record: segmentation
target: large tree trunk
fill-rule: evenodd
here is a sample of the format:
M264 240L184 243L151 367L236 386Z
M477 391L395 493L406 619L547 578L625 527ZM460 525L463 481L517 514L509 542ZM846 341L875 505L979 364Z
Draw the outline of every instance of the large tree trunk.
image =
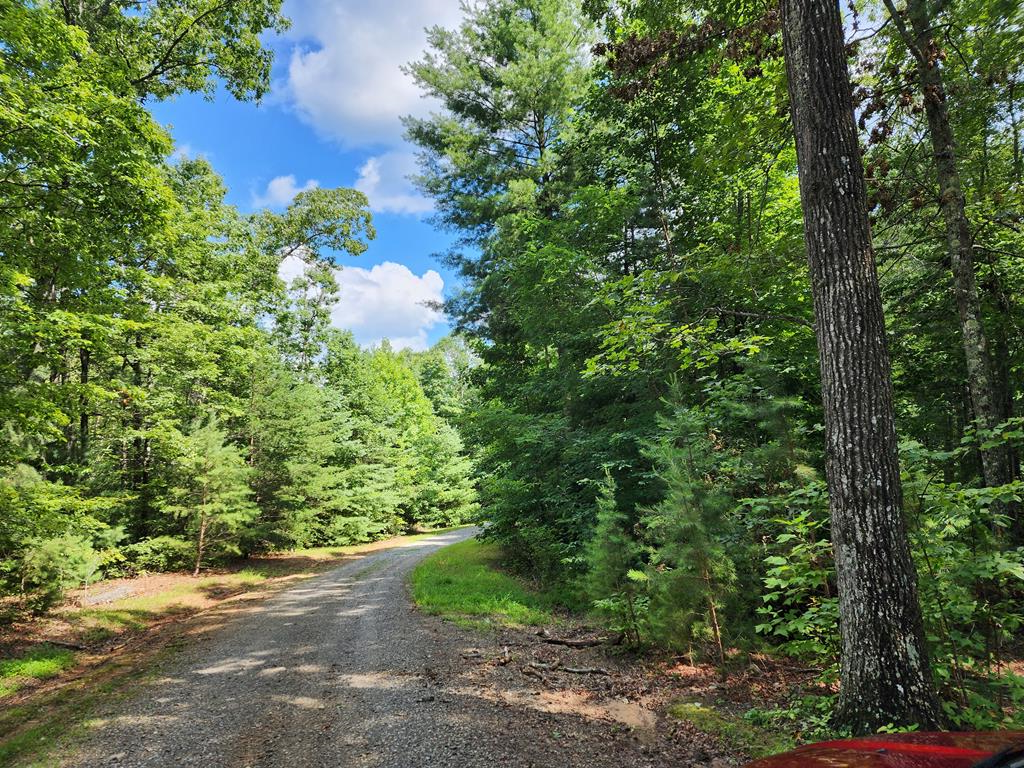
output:
M884 0L890 15L917 64L919 85L923 99L933 153L933 162L939 187L941 213L944 221L948 253L965 357L967 378L974 417L979 427L988 430L999 424L1001 411L982 313L974 266L973 237L966 211L966 203L957 163L957 151L948 109L944 81L939 63L939 48L935 42L931 15L927 0L908 0L906 15L912 27L908 30L892 0ZM994 487L1009 483L1013 477L1010 452L1006 445L981 449L982 470L986 486Z
M903 513L890 365L880 292L867 214L866 191L854 117L838 0L782 0L783 33L805 223L805 236L814 297L826 431L826 464L839 595L842 641L841 686L837 720L858 733L872 732L885 724L936 726L940 716L924 641L916 578Z

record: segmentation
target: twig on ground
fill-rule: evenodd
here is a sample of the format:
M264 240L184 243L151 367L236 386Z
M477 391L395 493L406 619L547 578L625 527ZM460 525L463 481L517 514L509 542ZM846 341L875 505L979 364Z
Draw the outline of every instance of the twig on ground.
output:
M529 665L522 668L523 674L540 680L544 685L549 687L551 686L550 682L546 676L536 669Z
M584 668L562 667L561 671L568 673L586 675L599 675L611 677L611 673L603 668Z

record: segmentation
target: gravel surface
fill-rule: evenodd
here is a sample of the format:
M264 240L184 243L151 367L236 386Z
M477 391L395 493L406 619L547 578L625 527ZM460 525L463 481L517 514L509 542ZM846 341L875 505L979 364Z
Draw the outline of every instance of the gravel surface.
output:
M151 681L101 715L96 729L64 766L271 767L351 766L496 768L697 765L710 763L677 744L659 744L653 731L647 735L612 721L571 712L550 712L531 705L530 694L540 699L542 691L519 690L510 695L474 680L466 660L480 653L481 636L419 613L410 604L407 583L408 572L429 552L473 535L470 529L431 537L371 555L271 597L176 654Z

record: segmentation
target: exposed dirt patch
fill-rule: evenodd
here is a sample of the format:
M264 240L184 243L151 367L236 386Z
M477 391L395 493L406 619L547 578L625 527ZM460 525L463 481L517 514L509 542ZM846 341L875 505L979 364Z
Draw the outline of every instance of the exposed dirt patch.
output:
M557 638L538 636L537 631L506 629L480 638L477 646L464 651L466 691L488 699L543 712L569 715L627 730L646 750L682 765L738 765L750 757L736 746L701 730L691 722L676 720L667 712L677 702L696 702L737 717L754 706L767 708L784 704L795 692L816 689L817 671L759 656L735 663L725 677L714 667L669 657L651 659L632 656L611 643L589 647L586 642L602 638L584 627L560 626ZM568 639L572 645L552 644L551 640Z

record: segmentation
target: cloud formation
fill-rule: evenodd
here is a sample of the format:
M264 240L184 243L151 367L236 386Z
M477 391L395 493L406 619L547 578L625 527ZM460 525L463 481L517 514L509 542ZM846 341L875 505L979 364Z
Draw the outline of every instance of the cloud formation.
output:
M290 0L286 9L294 24L287 38L291 45L286 74L278 89L285 104L321 136L339 143L345 149L366 148L377 151L359 170L358 188L367 193L374 211L418 215L431 211L431 204L417 193L407 178L415 169L415 159L403 145L402 116L409 115L424 116L437 106L433 100L423 98L418 86L400 68L405 64L421 58L426 47L426 28L431 26L456 27L462 17L458 0L376 0L372 3L342 2L338 0Z
M279 176L271 180L263 193L253 194L252 201L254 208L282 208L290 204L297 194L319 187L319 182L314 179L307 180L303 185L299 187L295 175L290 175Z
M347 146L396 146L402 139L401 115L427 113L431 105L422 98L417 87L400 67L421 57L426 45L425 28L434 25L455 26L461 17L458 0L377 0L372 3L340 2L333 0L293 0L286 9L294 24L289 37L293 42L284 89L285 97L298 114L321 134Z
M408 152L396 151L369 158L360 169L355 187L366 195L373 211L416 215L430 212L433 208L432 202L427 198L419 194L412 188L409 176L417 172L415 155Z
M332 325L352 332L358 344L368 347L377 346L386 338L395 349L425 350L429 347L428 332L444 320L443 313L429 305L443 301L444 280L435 270L429 270L419 277L403 264L384 262L371 268L349 267L338 269L335 274L340 288L340 299L332 311ZM278 274L287 282L302 274L304 267L302 260L293 256L284 260Z

